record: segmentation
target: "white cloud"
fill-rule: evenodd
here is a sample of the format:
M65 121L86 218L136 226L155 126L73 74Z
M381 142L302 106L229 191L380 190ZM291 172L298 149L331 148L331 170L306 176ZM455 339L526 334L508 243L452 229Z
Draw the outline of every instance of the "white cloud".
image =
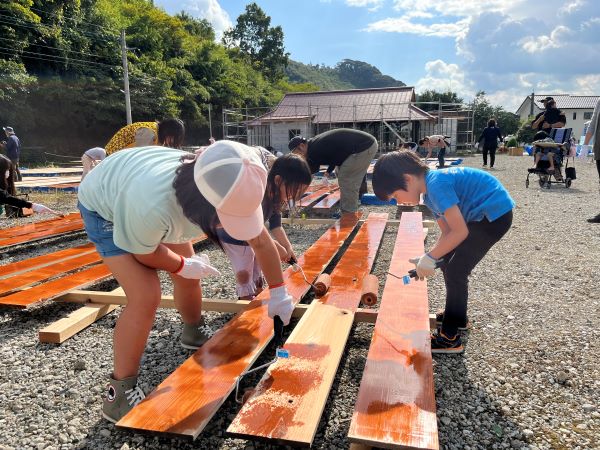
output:
M457 64L449 64L439 59L427 62L425 66L426 75L416 83L415 88L417 92L422 92L426 90L434 90L440 92L445 92L450 91L455 92L460 96L464 98L469 98L474 96L474 91L472 83L468 80L465 74Z
M184 11L197 18L206 19L211 23L215 30L217 40L220 40L224 31L232 27L233 25L228 13L221 7L218 0L155 0L155 5L164 8L167 13L174 14Z
M380 9L383 5L383 0L345 0L346 5L353 7L368 7L368 10L372 12Z
M600 75L596 74L589 74L575 78L575 90L571 93L582 95L600 95Z
M393 32L412 34L435 37L457 37L463 35L468 25L468 19L464 19L453 23L434 23L428 24L414 23L410 21L410 17L402 17L400 18L391 18L385 19L369 24L365 30L372 32L376 31Z
M571 32L567 27L561 25L556 27L550 34L549 36L544 35L536 37L529 36L521 40L522 49L529 53L535 53L546 50L561 47L565 41L565 37Z

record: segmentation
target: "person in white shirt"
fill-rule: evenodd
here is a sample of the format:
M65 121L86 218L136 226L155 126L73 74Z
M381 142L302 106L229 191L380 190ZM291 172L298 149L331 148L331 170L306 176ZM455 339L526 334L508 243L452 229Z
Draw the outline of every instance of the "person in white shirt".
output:
M270 292L267 311L271 319L279 317L284 325L288 324L294 307L293 300L287 291L277 249L265 226L261 204L267 185L267 170L254 150L240 143L223 140L212 145L199 155L170 148L154 146L123 150L108 157L81 182L78 195L79 206L88 236L127 296L127 306L122 312L114 329L114 367L103 403L103 417L115 423L145 397L136 383L141 359L161 298L161 288L157 270L169 271L174 287L175 302L184 322L181 343L185 348L198 348L210 338L211 332L202 319L202 294L200 282L203 277L221 275L205 255L196 255L191 241L205 233L210 240L218 242L217 229L220 225L233 238L247 242L254 252L265 276Z

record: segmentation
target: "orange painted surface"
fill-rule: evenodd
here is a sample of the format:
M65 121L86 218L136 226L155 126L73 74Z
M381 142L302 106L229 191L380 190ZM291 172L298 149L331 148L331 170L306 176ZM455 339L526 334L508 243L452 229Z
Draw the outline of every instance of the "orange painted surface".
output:
M387 448L439 449L429 330L427 286L425 281L413 281L405 286L401 280L388 275L383 294L373 336L349 432L349 441ZM421 213L403 212L389 272L401 277L415 266L407 260L423 253L424 249L422 233L423 226Z
M23 288L32 284L42 282L54 277L60 276L88 265L97 263L101 261L100 255L94 251L65 261L60 261L42 268L30 271L7 278L0 281L0 297L18 289Z
M310 194L304 197L298 202L297 207L306 207L310 205L324 196L338 189L337 186L333 188L326 186L325 187L321 187L317 189Z
M143 431L169 434L193 439L197 437L230 393L234 390L237 379L255 360L273 337L273 322L267 315L268 290L266 290L239 313L166 379L141 403L117 423L117 427ZM302 266L308 280L314 280L333 258L358 223L358 217L346 217L328 229L322 237L298 259L298 264ZM289 267L284 273L288 292L298 301L310 288L304 280L301 273L294 273Z
M95 247L92 243L71 248L17 262L5 265L0 267L0 279L3 279L14 274L37 269L54 263L89 253L95 252Z
M340 200L341 192L337 190L324 198L317 203L313 206L313 210L321 210L330 209L337 204Z
M75 222L81 222L81 217L79 212L66 215L61 218L58 217L47 220L32 223L25 225L7 228L0 230L0 239L13 238L17 236L25 235L49 229L57 226L58 225Z
M369 274L383 235L388 215L371 213L352 241L331 274L331 286L327 294L317 301L313 302L283 347L290 351L290 359L281 359L270 367L227 430L233 436L248 439L271 439L278 443L309 446L312 442L351 329L353 325L353 313L358 307L361 296L363 278Z
M59 219L54 223L49 224L44 222L31 224L20 227L15 227L14 234L7 237L0 237L0 248L34 241L73 232L83 230L83 222L81 218L72 218L62 221ZM3 231L5 232L12 229L8 229Z
M0 298L0 305L10 306L18 308L24 308L43 301L50 300L66 293L74 289L82 288L97 282L110 278L112 275L109 269L103 264L99 264L62 278L45 283L38 286L9 295Z

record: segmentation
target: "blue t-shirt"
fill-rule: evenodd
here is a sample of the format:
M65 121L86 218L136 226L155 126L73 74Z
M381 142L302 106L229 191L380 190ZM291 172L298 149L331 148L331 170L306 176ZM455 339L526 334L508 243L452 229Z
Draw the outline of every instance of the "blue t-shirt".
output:
M467 167L454 167L442 170L429 171L425 176L426 190L424 197L424 203L432 212L436 219L441 217L452 206L457 204L466 222L477 222L486 218L490 221L494 221L514 208L515 203L507 191L495 177L481 170Z

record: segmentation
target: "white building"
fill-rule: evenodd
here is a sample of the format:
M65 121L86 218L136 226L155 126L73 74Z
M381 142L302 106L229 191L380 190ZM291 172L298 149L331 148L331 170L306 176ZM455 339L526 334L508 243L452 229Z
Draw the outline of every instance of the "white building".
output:
M595 107L600 97L600 96L577 96L566 94L550 94L546 95L535 95L534 98L533 110L532 108L531 95L526 97L521 106L517 109L516 114L519 115L521 120L533 120L532 114L535 117L543 108L541 101L548 96L553 97L556 102L556 106L565 114L567 120L566 127L573 129L572 135L577 141L582 136L584 129L584 124L591 119Z

